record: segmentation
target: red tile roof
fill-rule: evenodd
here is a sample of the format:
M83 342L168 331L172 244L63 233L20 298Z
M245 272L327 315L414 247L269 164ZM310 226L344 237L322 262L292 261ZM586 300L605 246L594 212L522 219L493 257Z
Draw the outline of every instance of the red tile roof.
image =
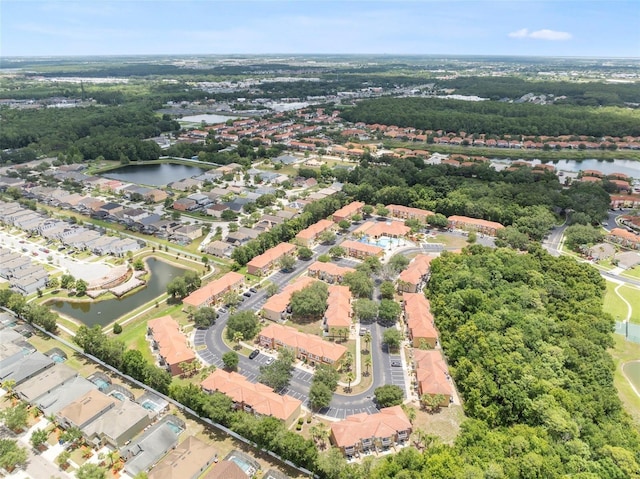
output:
M452 385L448 377L448 370L442 354L440 350L426 350L414 349L414 359L416 367L416 374L419 386L419 390L420 394L442 394L446 396L453 396L453 390Z
M361 252L372 255L378 255L384 251L384 249L378 246L368 244L356 241L350 240L345 240L339 245L346 250L353 250Z
M280 313L284 312L289 304L293 293L303 289L316 281L315 279L307 276L303 276L286 286L281 292L270 297L263 306L263 310Z
M276 246L267 250L262 254L253 258L252 260L247 263L247 266L252 268L261 269L270 265L284 256L284 255L291 254L295 251L296 247L289 243L281 243Z
M178 365L182 362L195 360L195 354L192 349L188 346L186 336L181 333L179 324L169 315L158 318L148 321L147 326L152 332L154 340L158 343L159 351L161 355L169 365Z
M394 406L381 409L379 413L373 414L362 413L350 416L341 421L337 422L331 424L331 434L337 447L349 447L354 445L364 439L377 438L385 438L394 437L398 432L411 430L411 423L400 406Z
M323 219L296 234L296 238L305 239L305 240L314 239L321 233L333 227L334 223L331 221Z
M434 319L430 309L430 304L423 293L404 293L403 297L405 317L412 338L418 338L431 339L435 342L438 337L437 331L434 325Z
M352 322L351 317L351 302L352 296L348 286L332 285L328 287L329 294L327 301L328 305L325 315L328 328L350 328Z
M433 256L419 254L412 260L407 269L401 272L399 276L399 281L405 282L416 286L421 280L430 270L430 264L433 259Z
M340 360L346 351L344 346L324 340L317 336L300 332L295 328L278 324L270 324L261 331L259 335L272 340L277 340L290 347L296 348L298 350L302 349L308 353L320 358L326 358L335 362Z
M204 306L212 298L217 298L222 294L240 284L244 281L244 277L242 274L235 272L229 272L220 278L200 288L192 293L183 300L183 304L196 307Z
M347 218L359 212L361 208L365 206L366 203L355 201L341 208L334 213L333 217L339 221L342 219Z

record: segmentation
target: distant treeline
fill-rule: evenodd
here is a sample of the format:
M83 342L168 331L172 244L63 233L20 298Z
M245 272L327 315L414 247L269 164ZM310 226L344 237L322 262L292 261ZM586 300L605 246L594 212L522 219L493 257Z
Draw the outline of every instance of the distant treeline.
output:
M625 110L598 110L582 107L563 105L512 104L503 102L489 101L475 102L429 98L380 98L360 102L352 109L345 110L342 114L343 118L352 122L377 123L402 127L413 127L424 130L442 130L446 132L458 132L463 131L470 134L539 136L582 135L598 137L609 135L613 136L640 135L640 118L636 113Z
M571 82L559 81L528 81L522 78L514 77L459 77L451 80L440 81L436 84L440 88L454 88L456 94L469 95L475 95L493 100L508 99L515 100L529 93L551 95L558 97L565 96L568 98L557 101L563 103L584 106L620 106L626 103L640 103L640 84L636 83Z

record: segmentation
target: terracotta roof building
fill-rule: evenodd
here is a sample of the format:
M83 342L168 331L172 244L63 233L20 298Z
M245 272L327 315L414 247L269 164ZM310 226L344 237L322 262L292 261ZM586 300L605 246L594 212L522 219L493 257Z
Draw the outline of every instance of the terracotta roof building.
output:
M416 293L420 291L428 278L430 271L430 264L433 259L433 256L419 254L414 258L406 269L400 273L398 280L398 290L403 292Z
M296 238L305 246L309 246L313 244L320 234L333 228L334 224L333 222L325 219L323 219L296 234Z
M453 386L441 350L424 350L414 349L414 363L418 385L418 392L420 396L427 394L432 395L441 394L444 398L440 405L443 406L448 406L453 396Z
M337 210L332 216L335 223L345 220L350 219L353 215L361 213L365 203L357 201L355 201Z
M293 293L301 290L313 283L316 280L307 276L302 276L292 283L283 288L281 292L268 298L262 308L262 316L272 321L279 321L283 319L286 313Z
M226 293L237 289L243 285L244 281L244 276L236 272L229 272L217 280L213 281L193 292L183 300L183 304L197 308L205 306L209 306L217 301Z
M408 441L413 427L400 405L381 409L379 413L373 414L362 413L350 416L341 421L331 424L330 441L343 452L346 456L351 457L369 451L383 451Z
M352 324L351 311L351 302L352 296L348 286L331 285L328 289L329 295L327 301L328 306L324 314L323 322L325 330L332 337L342 337L346 339Z
M504 228L502 224L495 222L480 219L454 215L448 218L450 228L454 228L466 230L475 231L492 236L496 235L498 230Z
M309 365L314 366L317 364L327 364L337 368L346 351L345 347L341 345L326 341L315 335L303 333L292 327L276 324L270 324L259 333L259 338L261 346L271 349L278 349L285 347L293 351L296 357Z
M378 246L372 245L366 243L350 240L344 240L340 245L345 251L347 255L353 257L361 259L371 256L377 256L379 257L383 255L384 249Z
M367 221L357 228L354 232L355 235L360 234L365 235L371 238L377 239L383 236L394 238L397 238L405 236L410 233L411 229L410 227L406 226L400 221L389 221L385 222L375 221Z
M236 408L262 416L271 416L283 421L288 427L301 415L301 401L290 396L277 394L269 387L260 383L252 383L244 376L235 372L228 372L218 368L201 383L202 389L210 393L217 391L226 395L232 399Z
M610 240L629 248L636 249L640 249L640 235L634 233L624 229L620 228L615 228L611 230L608 236Z
M341 283L345 274L356 271L352 268L339 266L333 263L324 263L316 260L308 269L308 276L322 280L328 283Z
M262 254L253 258L252 260L247 263L247 273L255 275L263 275L277 262L286 255L293 255L297 247L289 243L281 243L276 246L267 250Z
M177 375L182 374L181 363L195 361L195 354L188 344L187 338L180 330L180 325L170 316L168 315L148 321L148 333L151 338L153 349L157 349L161 360L160 363L165 365L172 375Z
M385 207L389 210L389 214L393 217L404 219L414 219L426 224L428 217L434 215L435 213L431 211L399 205L390 204Z
M419 348L424 346L425 344L432 348L436 346L438 339L438 334L434 324L434 319L431 313L429 302L423 293L405 293L403 296L403 307L409 335L409 338L412 342L413 347Z

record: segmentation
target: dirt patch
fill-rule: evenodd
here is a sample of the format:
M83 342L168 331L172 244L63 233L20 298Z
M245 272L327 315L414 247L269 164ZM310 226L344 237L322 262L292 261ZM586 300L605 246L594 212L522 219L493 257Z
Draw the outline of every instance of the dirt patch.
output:
M431 414L422 410L416 410L416 417L413 423L413 430L421 429L429 434L437 435L443 443L449 444L453 443L459 432L461 423L465 418L462 406L456 405L452 405L446 408L442 408L439 412Z

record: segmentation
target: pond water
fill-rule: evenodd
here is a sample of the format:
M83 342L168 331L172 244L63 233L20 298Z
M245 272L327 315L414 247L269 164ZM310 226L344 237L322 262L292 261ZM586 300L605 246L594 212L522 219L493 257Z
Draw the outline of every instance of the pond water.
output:
M633 386L634 386L637 393L640 394L640 361L635 361L627 363L623 366L623 370L626 375Z
M589 159L584 161L566 160L560 160L556 162L548 162L555 166L557 170L576 172L583 170L598 170L605 174L622 173L634 178L640 179L640 161L632 160L615 160L609 161L603 160Z
M199 167L181 164L163 163L164 164L140 165L130 165L105 172L102 176L125 182L153 186L164 186L170 183L202 174L206 170Z
M166 292L166 286L174 277L182 275L186 270L154 258L149 258L146 263L152 274L145 288L133 294L121 298L117 298L101 301L82 302L64 301L54 301L47 304L52 310L70 317L90 327L97 325L106 326L120 317Z

